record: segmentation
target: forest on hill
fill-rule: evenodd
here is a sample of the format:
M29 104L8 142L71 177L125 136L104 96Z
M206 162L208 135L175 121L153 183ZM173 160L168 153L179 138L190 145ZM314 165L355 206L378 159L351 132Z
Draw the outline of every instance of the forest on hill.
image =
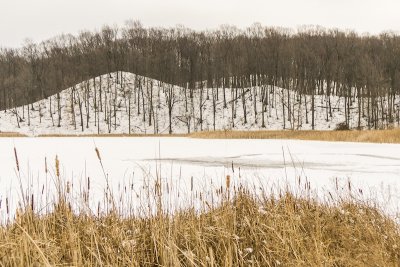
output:
M312 130L315 124L316 97L324 97L327 117L336 111L330 97L339 97L344 99L343 109L345 117L344 124L348 126L351 119L351 110L358 107L358 115L366 118L368 128L379 128L399 121L399 104L398 99L400 91L400 36L393 33L383 33L377 36L362 35L349 31L345 32L335 29L324 29L316 26L304 27L296 31L290 29L265 27L257 23L246 29L239 29L233 26L223 25L216 30L196 31L180 26L173 28L145 28L139 21L129 21L123 28L105 26L99 31L85 31L76 36L72 35L63 35L37 44L29 42L19 49L5 48L0 49L0 109L5 110L29 104L56 95L60 104L60 92L81 82L96 78L101 75L120 71L128 72L158 80L166 84L175 85L185 89L185 97L192 98L198 96L203 97L202 90L212 89L212 96L220 97L222 91L223 109L229 105L226 94L232 95L237 100L246 94L250 94L250 98L261 103L259 110L263 116L262 127L265 127L264 116L269 102L268 98L276 87L284 88L296 93L297 102L300 96L309 96ZM287 99L282 99L283 112L289 114L293 105L287 92ZM166 99L174 100L174 94L182 93L170 86L162 91L169 93ZM102 86L100 81L99 89L101 94Z

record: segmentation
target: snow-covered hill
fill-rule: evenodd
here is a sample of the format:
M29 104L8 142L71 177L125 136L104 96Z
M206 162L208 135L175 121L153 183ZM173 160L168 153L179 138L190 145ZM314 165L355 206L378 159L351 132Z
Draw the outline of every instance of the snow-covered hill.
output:
M168 134L170 130L170 116L172 133L185 133L197 131L220 130L234 130L289 129L306 130L311 129L311 96L301 96L292 91L284 89L267 87L268 97L268 102L265 106L264 118L265 128L262 127L262 106L261 97L262 91L260 87L248 88L233 90L229 88L215 88L205 85L204 89L193 90L193 97L190 97L190 91L185 88L174 86L130 73L119 72L107 74L79 84L58 94L29 105L0 112L0 132L17 132L29 135L52 134L104 134L108 133L117 134L127 133L146 134ZM328 98L323 96L315 96L315 129L323 130L334 129L337 124L345 120L344 109L344 98L331 95L332 117L327 113L327 104ZM355 128L358 124L358 114L357 101L352 101L351 106L350 126ZM367 123L365 118L361 116L361 125L365 127Z

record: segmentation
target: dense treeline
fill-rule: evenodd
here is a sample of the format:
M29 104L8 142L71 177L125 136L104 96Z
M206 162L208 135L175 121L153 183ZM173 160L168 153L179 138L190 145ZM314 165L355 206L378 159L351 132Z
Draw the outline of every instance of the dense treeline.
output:
M389 123L399 119L396 97L400 92L400 36L390 33L384 33L378 36L361 36L353 32L345 32L314 27L302 28L296 32L286 29L264 27L257 23L244 30L225 25L214 31L195 32L182 26L171 28L144 28L138 21L131 21L122 28L105 26L98 32L83 32L77 36L65 35L37 44L27 42L21 49L0 49L0 108L5 109L28 104L40 99L46 98L82 81L91 79L105 73L117 71L127 71L186 88L189 98L193 96L193 90L203 90L203 87L216 88L216 94L218 98L218 88L223 88L224 108L228 106L225 96L225 88L230 89L232 95L237 99L249 92L255 101L263 102L262 116L268 103L269 90L275 90L272 85L294 90L298 94L297 99L303 95L311 96L311 123L314 129L314 95L326 96L326 117L332 116L333 108L329 96L340 96L345 98L345 124L348 124L351 109L354 102L358 101L359 116L368 117L368 128L378 127L377 121L381 119ZM289 116L293 105L288 93L284 108ZM174 92L168 92L171 100Z

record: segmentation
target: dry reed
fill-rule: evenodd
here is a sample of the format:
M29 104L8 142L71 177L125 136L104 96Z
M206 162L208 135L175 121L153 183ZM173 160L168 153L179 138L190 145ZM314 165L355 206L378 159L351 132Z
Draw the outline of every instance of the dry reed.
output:
M33 208L19 209L15 222L0 226L0 266L50 266L57 265L80 266L284 266L397 266L400 262L400 227L395 221L373 206L347 198L325 203L308 197L297 196L287 192L281 192L279 196L264 194L256 196L252 194L246 188L236 189L231 187L230 176L226 176L226 186L233 190L232 198L222 201L219 205L210 207L205 201L201 213L193 207L168 214L161 210L147 217L137 217L132 214L122 216L112 212L102 215L81 211L77 213L72 211L64 195L54 206L53 211L43 215L36 214Z
M304 140L327 141L359 142L382 143L400 143L400 129L390 129L386 130L358 130L336 131L321 131L301 130L297 131L293 130L270 130L248 131L211 131L197 132L189 134L155 134L157 135L149 134L105 134L63 135L42 135L38 137L185 137L211 139L293 139Z
M0 132L0 138L5 137L5 138L14 137L27 137L27 135L21 133L11 132Z
M400 129L390 129L388 130L365 130L359 131L355 130L345 131L294 131L290 130L270 131L221 131L199 132L191 134L190 137L194 138L217 139L293 139L304 140L327 141L361 142L382 143L400 143Z

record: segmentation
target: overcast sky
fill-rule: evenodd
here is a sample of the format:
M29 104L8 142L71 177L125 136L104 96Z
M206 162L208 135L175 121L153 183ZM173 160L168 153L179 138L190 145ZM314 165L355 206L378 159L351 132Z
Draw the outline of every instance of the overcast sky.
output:
M71 33L75 34L82 30L95 30L106 24L112 24L123 25L127 19L140 19L145 26L173 26L181 24L194 29L211 29L216 28L221 24L233 24L242 28L249 26L256 21L264 25L296 28L301 25L319 25L331 28L352 29L361 33L368 32L374 34L389 30L400 32L400 1L394 0L272 0L129 0L0 0L0 46L17 47L21 45L26 38L38 42L63 33Z

